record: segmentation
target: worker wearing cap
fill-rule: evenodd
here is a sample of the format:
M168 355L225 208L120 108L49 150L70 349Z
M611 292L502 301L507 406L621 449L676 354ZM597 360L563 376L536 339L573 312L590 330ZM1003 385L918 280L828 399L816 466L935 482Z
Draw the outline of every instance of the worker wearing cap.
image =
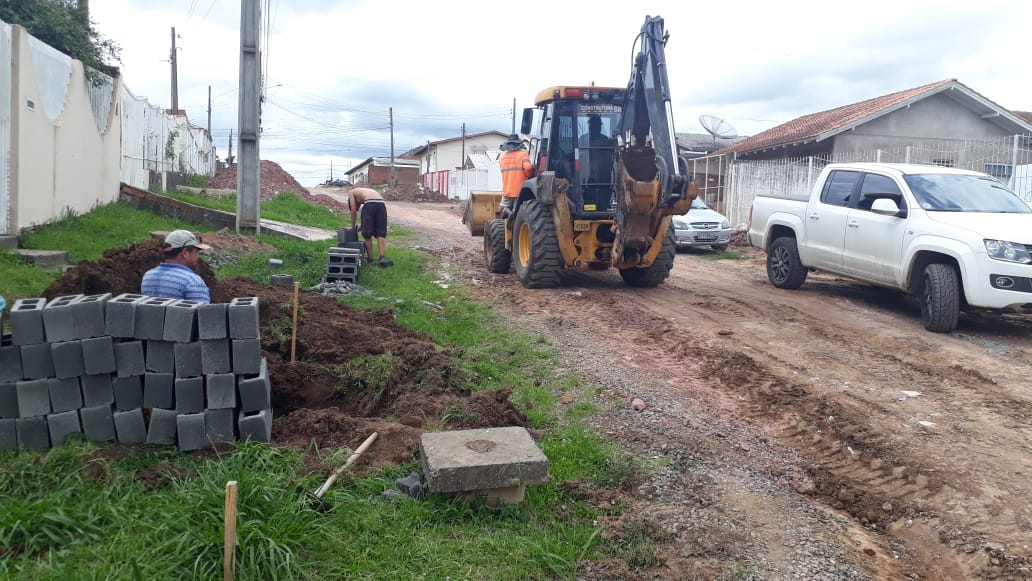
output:
M161 246L163 253L163 262L143 275L141 286L141 293L148 296L191 300L210 304L210 292L204 281L194 270L198 263L200 250L206 250L211 247L202 243L201 238L186 230L176 230L167 234Z
M528 153L524 148L522 142L517 134L510 134L506 142L499 147L505 152L499 157L499 168L501 173L503 196L499 208L502 218L508 217L514 207L524 181L534 176L534 169Z

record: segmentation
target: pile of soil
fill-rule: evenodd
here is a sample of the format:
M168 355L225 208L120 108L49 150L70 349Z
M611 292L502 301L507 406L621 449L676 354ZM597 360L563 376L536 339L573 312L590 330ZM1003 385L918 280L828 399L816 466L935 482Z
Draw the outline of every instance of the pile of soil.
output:
M389 201L416 202L447 203L451 202L448 197L439 192L432 191L421 185L413 184L400 184L395 186L386 188L382 193L384 199Z
M356 447L373 431L380 432L376 443L364 456L363 465L395 465L412 459L423 427L438 429L461 429L528 425L526 418L509 400L509 390L470 393L464 373L453 362L462 352L444 349L423 336L395 323L392 310L360 311L338 303L336 297L300 290L296 342L291 363L293 287L282 285L271 286L244 278L216 280L210 266L202 260L197 269L211 289L213 302L226 302L235 297L258 297L262 350L269 367L274 412L273 443L323 451L341 446ZM139 293L142 274L160 261L156 240L108 250L98 262L82 261L44 291L47 298L70 294Z
M304 197L309 194L308 190L278 164L267 160L261 160L259 165L260 181L260 200L271 200L280 192L290 191ZM235 190L237 186L237 164L231 164L216 173L207 183L207 188L218 189L230 189Z

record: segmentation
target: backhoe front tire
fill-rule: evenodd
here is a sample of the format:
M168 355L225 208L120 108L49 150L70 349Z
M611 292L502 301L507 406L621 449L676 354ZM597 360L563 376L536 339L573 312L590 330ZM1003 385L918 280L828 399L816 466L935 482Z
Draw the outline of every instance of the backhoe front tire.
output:
M766 263L768 278L773 287L784 289L797 289L802 285L807 277L808 271L801 263L795 237L786 236L775 239L768 250Z
M518 276L524 287L533 289L540 288L553 288L559 286L564 265L558 244L556 230L550 209L535 200L529 200L522 204L514 222L512 252L512 262Z
M632 268L620 269L620 273L626 285L640 288L655 287L667 279L674 263L676 252L676 243L673 229L669 228L660 251L652 265L647 268Z
M493 219L486 223L483 237L485 262L490 273L505 274L510 273L512 261L511 251L505 248L505 220L499 219Z
M956 271L952 265L940 263L934 263L926 266L924 270L920 296L922 323L929 332L948 333L955 329L958 323L960 307L960 294Z

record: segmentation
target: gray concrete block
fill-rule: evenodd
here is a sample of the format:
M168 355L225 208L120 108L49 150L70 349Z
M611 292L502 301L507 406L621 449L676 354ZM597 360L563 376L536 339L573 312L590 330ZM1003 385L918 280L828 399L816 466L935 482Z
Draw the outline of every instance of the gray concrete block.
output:
M85 371L85 364L83 356L82 344L80 340L74 340L56 343L50 343L54 369L54 376L58 378L68 378L81 376Z
M119 338L133 338L135 331L135 309L137 304L148 297L139 294L123 293L105 302L105 334Z
M245 412L241 411L238 416L238 424L241 442L249 439L267 443L271 441L272 425L272 420L273 414L271 409L268 409L255 412Z
M81 434L82 432L78 409L64 412L48 415L47 420L50 441L52 446L59 446L64 444L68 436L72 434Z
M197 377L203 375L203 371L201 353L201 342L194 342L192 343L174 343L175 373L176 377Z
M167 373L175 373L175 359L174 354L175 343L166 341L146 341L145 349L146 353L146 370L150 372Z
M142 408L153 408L174 409L175 379L174 375L169 373L147 373L144 377L143 402Z
M83 403L79 376L72 378L50 378L48 382L49 394L52 413L57 414L64 412L76 410L82 407Z
M35 343L37 344L23 345L20 348L20 353L22 364L22 374L25 379L42 379L54 376L54 367L51 347L49 343Z
M231 300L228 307L229 332L232 339L255 339L260 338L259 321L259 297L238 297Z
M51 413L49 389L49 379L35 379L16 382L19 416L23 418L44 416Z
M87 439L93 441L109 441L114 440L116 436L112 410L110 406L98 406L96 407L85 407L79 410L83 431Z
M252 377L238 377L238 388L241 412L254 412L271 408L271 384L269 380L266 361L263 357L260 364L260 373Z
M191 414L181 414L177 416L178 441L180 450L187 451L197 450L206 447L210 444L206 434L205 419L205 413L195 413Z
M78 339L85 339L99 337L106 335L105 305L112 297L111 293L105 293L85 296L73 304L72 308L75 318L76 331Z
M198 307L197 318L198 316L198 336L200 340L219 339L228 338L227 303L213 303L211 304L203 304Z
M548 459L538 447L526 429L521 427L495 428L422 433L420 446L423 470L428 490L435 493L489 491L495 489L521 488L527 485L545 483L548 478Z
M142 340L163 340L164 332L164 324L167 306L177 299L158 297L148 297L135 304L134 338Z
M21 347L12 345L8 346L0 347L0 383L17 381L23 379L21 359Z
M18 391L15 381L10 383L0 383L0 419L11 419L19 417ZM233 386L235 392L235 380Z
M293 275L287 274L272 274L270 277L270 285L293 285L294 281Z
M237 378L235 374L228 373L222 374L210 374L206 376L207 409L232 409L236 407L237 401L236 395L237 389Z
M117 365L114 352L114 341L112 337L107 335L98 337L83 339L81 343L84 363L84 375L90 375L109 374L117 371Z
M116 411L126 411L143 407L143 376L137 375L126 377L114 377L112 380L112 387L115 407Z
M425 489L426 487L421 474L413 471L410 475L404 478L396 479L395 483L398 489L410 497L417 500L422 500L425 495Z
M212 374L229 373L233 371L233 367L230 357L230 339L216 339L212 340L201 340L201 349L202 369L204 374Z
M18 448L16 421L15 419L0 419L0 450L17 450Z
M177 342L187 342L194 341L197 337L197 307L203 303L189 300L175 300L167 305L165 309L163 340Z
M24 298L17 300L11 308L9 319L11 325L14 345L29 345L46 342L42 312L47 302L45 298Z
M83 407L109 406L114 403L114 393L112 385L112 378L110 372L105 374L83 375L80 380L83 396Z
M50 436L47 418L42 416L38 417L29 417L16 419L16 432L19 450L45 450L50 448Z
M177 421L177 414L175 410L162 409L154 408L151 412L146 441L147 444L170 445L176 445ZM200 430L203 435L203 422Z
M56 297L48 301L43 310L43 318L46 337L47 341L53 343L74 340L78 338L76 326L75 312L73 305L85 296L81 294Z
M231 409L204 410L206 436L209 441L214 442L230 442L236 440L236 411Z
M146 371L144 348L144 341L124 341L114 344L114 348L116 365L116 373L118 377L128 377L138 375L143 375Z
M114 412L113 417L117 440L123 444L140 444L145 442L147 438L147 430L143 410L139 408Z
M175 408L178 414L194 414L203 412L204 408L204 377L193 377L189 378L175 378Z
M256 374L260 372L261 360L262 360L260 339L232 339L232 356L233 372L239 375Z

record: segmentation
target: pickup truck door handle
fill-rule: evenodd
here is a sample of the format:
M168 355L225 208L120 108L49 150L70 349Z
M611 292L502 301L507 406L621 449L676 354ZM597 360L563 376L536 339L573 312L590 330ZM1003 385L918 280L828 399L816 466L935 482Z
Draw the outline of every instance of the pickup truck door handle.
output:
M810 214L809 217L812 220L819 220L819 216L818 213L814 212Z
M854 228L858 228L859 226L858 222L855 220L851 220L848 224L849 227Z

